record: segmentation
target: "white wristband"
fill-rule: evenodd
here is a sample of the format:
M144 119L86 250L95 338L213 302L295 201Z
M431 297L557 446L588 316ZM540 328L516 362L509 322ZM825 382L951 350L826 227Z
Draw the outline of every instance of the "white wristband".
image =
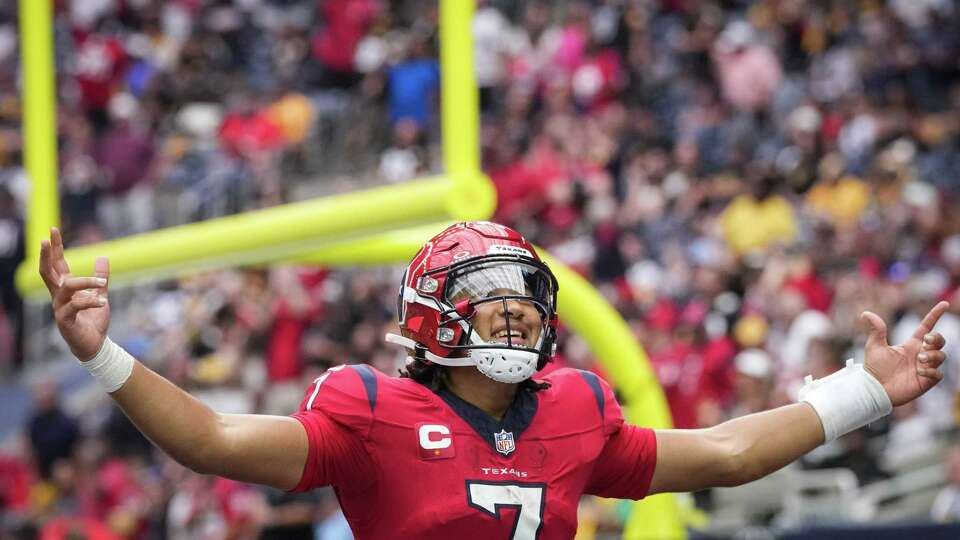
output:
M879 419L891 412L892 404L882 385L875 377L865 370L862 364L856 364L852 359L847 361L846 367L822 379L814 380L809 374L805 380L806 384L799 390L799 400L808 402L815 410L819 416L825 432L825 443Z
M86 368L105 391L109 393L113 393L121 388L129 378L132 373L135 360L129 353L106 337L100 350L94 357L87 361L80 363Z

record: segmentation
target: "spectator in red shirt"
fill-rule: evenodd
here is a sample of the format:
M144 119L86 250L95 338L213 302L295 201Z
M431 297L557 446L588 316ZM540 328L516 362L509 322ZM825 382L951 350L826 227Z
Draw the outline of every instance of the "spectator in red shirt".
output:
M78 28L73 31L74 45L76 49L73 74L80 93L80 102L98 132L108 126L107 108L110 100L118 89L125 75L128 57L121 40L102 31L105 19L100 28L92 31Z
M28 507L32 475L26 463L14 456L8 455L0 455L0 508L5 514L25 511Z
M285 140L281 129L265 112L257 109L256 101L252 96L244 95L236 98L231 111L224 119L219 131L219 138L224 147L236 155L248 159L255 159L266 154L273 153L284 145Z
M328 0L320 3L320 8L326 25L314 36L312 46L314 55L321 63L324 68L323 84L327 86L340 87L350 86L359 80L354 63L356 47L364 36L369 26L382 8L378 0Z
M271 289L278 293L273 305L274 321L273 326L269 333L266 357L268 378L272 382L290 381L296 379L304 370L302 344L303 337L312 320L320 315L320 301L316 296L327 274L326 271L313 272L301 271L291 267L279 267L272 270L270 275Z

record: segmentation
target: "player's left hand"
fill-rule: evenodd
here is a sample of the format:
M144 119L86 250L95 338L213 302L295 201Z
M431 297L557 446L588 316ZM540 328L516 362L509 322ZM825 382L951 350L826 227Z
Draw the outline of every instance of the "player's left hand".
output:
M946 358L942 349L945 343L944 337L932 329L949 306L948 302L942 301L932 308L908 340L899 345L892 346L888 344L886 323L877 315L866 310L860 317L870 323L871 331L866 343L864 367L870 373L882 384L894 406L898 406L913 400L926 392L942 380L943 375L939 368Z

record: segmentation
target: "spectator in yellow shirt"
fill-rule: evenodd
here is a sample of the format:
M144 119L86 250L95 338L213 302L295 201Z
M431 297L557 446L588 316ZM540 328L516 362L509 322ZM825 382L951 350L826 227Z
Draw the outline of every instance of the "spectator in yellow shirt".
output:
M853 176L845 176L835 180L822 180L812 187L806 197L806 206L816 215L826 218L839 228L847 228L856 224L870 203L870 190L866 183Z
M734 253L740 256L752 251L765 249L776 243L791 243L797 237L797 227L795 213L789 201L784 197L775 193L776 178L765 177L754 184L751 192L736 197L724 210L720 218L725 240Z

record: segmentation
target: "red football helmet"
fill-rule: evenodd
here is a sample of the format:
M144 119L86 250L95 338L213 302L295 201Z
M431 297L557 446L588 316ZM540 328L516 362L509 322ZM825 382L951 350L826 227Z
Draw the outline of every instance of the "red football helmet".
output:
M516 383L527 379L544 366L553 354L558 319L556 313L557 281L547 266L540 260L533 246L514 230L498 224L487 222L466 222L452 225L426 243L405 270L398 300L399 326L413 338L387 335L388 341L414 349L419 357L429 362L450 366L474 365L484 374L501 382ZM506 317L505 341L484 341L473 328L476 305L489 302L503 302L504 313L508 313L507 301L528 302L539 311L541 323L539 338L533 347L526 345L526 336L519 330L510 328L511 317Z

